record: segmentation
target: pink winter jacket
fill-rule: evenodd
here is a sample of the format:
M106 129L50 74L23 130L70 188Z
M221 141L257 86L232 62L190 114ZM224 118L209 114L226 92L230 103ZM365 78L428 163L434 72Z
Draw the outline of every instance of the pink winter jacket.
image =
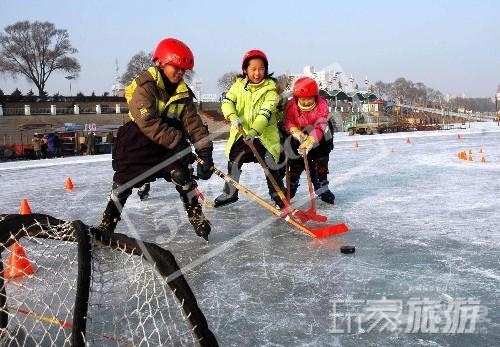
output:
M314 138L318 144L323 137L327 125L327 121L329 113L327 101L322 97L318 95L316 107L310 111L303 111L299 109L295 98L289 101L286 106L284 123L286 131L290 134L290 129L295 127L304 130L305 127L308 134L314 137Z

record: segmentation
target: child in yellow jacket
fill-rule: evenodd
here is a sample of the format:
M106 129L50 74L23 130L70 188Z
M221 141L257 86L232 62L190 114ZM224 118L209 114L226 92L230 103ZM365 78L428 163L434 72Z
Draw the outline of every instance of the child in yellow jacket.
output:
M242 61L242 74L238 76L235 82L226 93L223 99L221 109L224 116L231 124L230 134L226 148L226 155L229 159L228 164L228 173L234 180L239 181L243 163L258 162L247 143L251 142L261 157L264 158L271 174L278 184L280 189L284 190L281 171L278 163L281 149L280 140L276 117L276 111L279 101L276 81L268 71L268 59L264 52L257 50L250 50L244 54ZM215 199L215 206L217 207L229 204L238 200L238 191L226 182L223 189L223 193ZM269 193L272 199L281 209L284 205L272 184L270 180L266 177Z

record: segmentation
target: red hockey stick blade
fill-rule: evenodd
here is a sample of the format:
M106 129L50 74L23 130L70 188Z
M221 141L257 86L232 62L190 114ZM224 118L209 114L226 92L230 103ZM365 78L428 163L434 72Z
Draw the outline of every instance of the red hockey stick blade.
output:
M326 222L328 218L325 216L317 214L315 208L311 207L310 209L303 211L302 211L308 218L310 220L322 223L324 223Z
M322 215L317 214L313 209L303 210L295 209L290 215L297 219L302 223L304 223L309 221L313 221L323 223L327 221L327 217Z
M324 227L312 229L308 230L317 238L324 238L336 235L343 233L350 231L349 230L346 224L342 223L338 223L340 224L329 225Z
M303 211L296 209L290 214L295 218L296 218L302 223L304 223L312 219Z

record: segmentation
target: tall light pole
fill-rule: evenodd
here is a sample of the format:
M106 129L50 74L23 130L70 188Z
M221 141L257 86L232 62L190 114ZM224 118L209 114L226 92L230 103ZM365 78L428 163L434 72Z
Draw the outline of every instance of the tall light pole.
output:
M498 101L500 97L500 92L498 89L496 94L495 101L495 114L497 121L497 126L500 126L500 117L498 109Z
M352 91L354 91L354 84L353 86L354 79L352 74L351 72L349 79L351 90ZM351 114L354 114L354 98L352 98L351 107Z
M72 96L71 85L71 81L76 78L74 75L69 75L65 77L68 81L69 79L69 88L70 96Z
M194 82L194 83L196 90L196 97L201 111L202 104L201 95L201 88L203 83L201 79L200 78L196 78Z
M366 74L365 77L365 81L364 79L366 94L368 109L368 113L369 111L369 94L368 87L369 81Z
M369 95L370 97L369 89L368 84L369 86L369 81L367 75L365 75L365 79L364 81L366 90L367 108L367 113L370 114L370 104ZM379 126L379 117L377 114L377 126Z
M336 87L335 86L337 82L336 83L337 77L337 71L336 73L334 69L333 83L332 81L332 85L333 84L335 89L332 90L335 90L335 111L337 111L337 97L338 91Z

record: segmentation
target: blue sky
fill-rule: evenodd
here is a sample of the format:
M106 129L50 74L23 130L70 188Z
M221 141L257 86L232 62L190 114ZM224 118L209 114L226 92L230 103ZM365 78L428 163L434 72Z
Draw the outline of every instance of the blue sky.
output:
M140 51L152 51L159 40L165 37L176 37L187 43L195 53L195 71L202 81L202 93L219 93L216 82L224 73L239 70L242 56L247 49L260 48L269 56L271 70L277 75L284 73L300 73L305 65L312 65L318 70L335 67L347 76L352 74L361 88L366 75L371 82L379 80L390 82L401 76L447 94L472 97L491 97L500 83L500 28L498 21L500 2L493 0L467 1L430 0L416 1L373 1L365 0L336 2L330 1L301 1L275 2L258 0L242 2L236 1L168 0L143 2L95 0L80 1L0 0L0 30L21 20L53 22L58 29L67 29L72 45L80 51L76 56L82 67L80 77L72 82L72 93L82 92L87 95L93 91L98 95L110 90L116 76L115 65L116 59L122 75L130 58ZM25 93L30 89L37 90L20 76L16 81L2 75L0 79L0 88L8 95L17 87ZM56 73L48 80L47 89L51 95L56 92L69 96L69 84L62 73Z

